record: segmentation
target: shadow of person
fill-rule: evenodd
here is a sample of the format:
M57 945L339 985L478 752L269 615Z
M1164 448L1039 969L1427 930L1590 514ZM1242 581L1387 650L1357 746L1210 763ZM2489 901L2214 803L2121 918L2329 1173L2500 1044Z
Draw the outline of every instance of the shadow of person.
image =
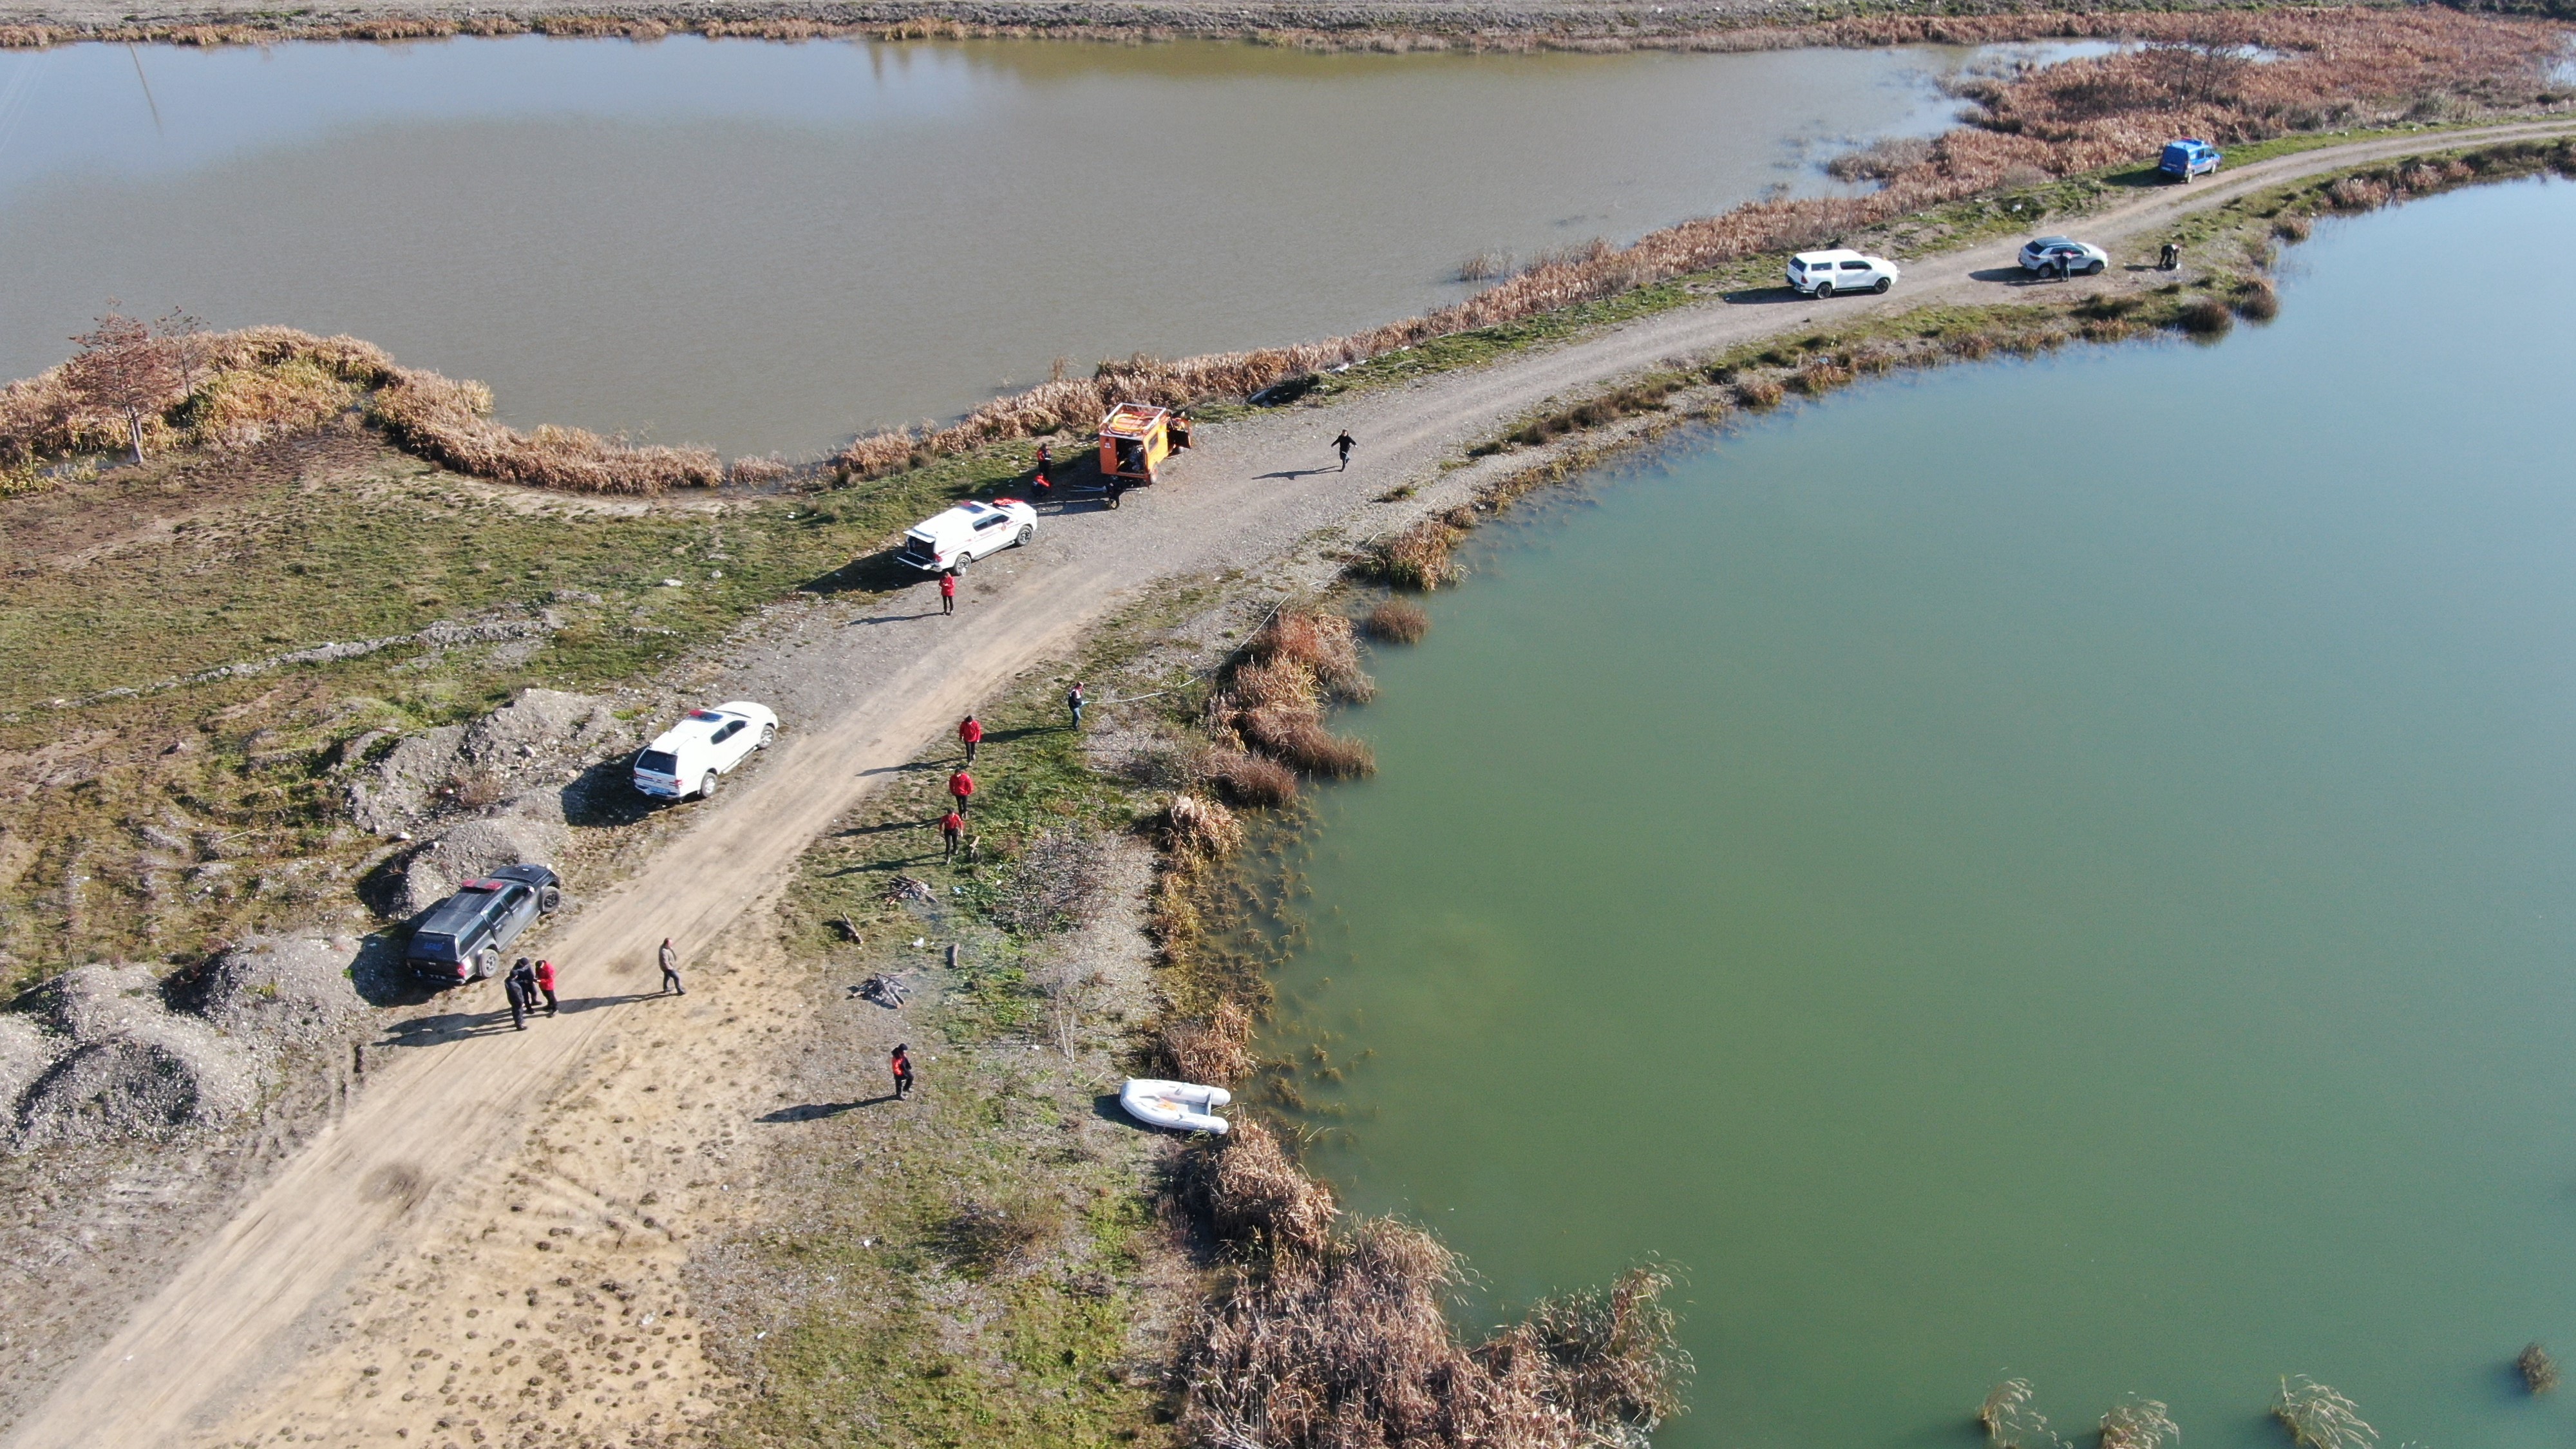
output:
M505 1006L497 1011L444 1013L416 1018L395 1024L380 1041L380 1045L399 1047L435 1046L511 1030L509 1010Z
M657 990L577 998L565 997L559 1000L560 1011L566 1014L602 1009L657 998L665 994ZM544 1014L541 1008L538 1014Z
M1291 469L1256 475L1254 481L1259 481L1275 479L1288 480L1297 479L1327 471L1336 471L1319 467L1310 469Z
M815 1103L782 1108L758 1117L755 1121L766 1124L790 1124L824 1119L855 1110L898 1100L891 1092L875 1097L839 1103Z
M2053 283L2059 280L2054 274L2033 274L2016 265L2012 266L1979 269L1970 273L1971 280L2017 286L2037 285L2043 282Z

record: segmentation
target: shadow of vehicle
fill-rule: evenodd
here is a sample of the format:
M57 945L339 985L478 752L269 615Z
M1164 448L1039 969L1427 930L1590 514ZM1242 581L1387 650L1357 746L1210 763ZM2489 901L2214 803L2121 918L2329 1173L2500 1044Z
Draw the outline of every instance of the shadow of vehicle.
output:
M899 591L928 576L898 561L896 549L886 549L854 559L797 587L798 592L826 596L848 593L890 593Z
M351 981L362 998L377 1007L418 1005L436 999L441 989L412 975L404 956L410 935L410 922L400 927L374 932L360 939L359 951L351 967Z
M1722 293L1722 300L1733 305L1767 305L1814 302L1819 299L1810 297L1783 283L1779 286L1744 288Z
M626 826L645 820L665 804L634 788L632 757L622 756L590 765L562 788L559 796L567 825L584 828Z
M2016 265L1980 269L1969 273L1971 280L2013 286L2029 286L2043 283L2054 285L2061 280L2053 274L2038 274L2029 272Z

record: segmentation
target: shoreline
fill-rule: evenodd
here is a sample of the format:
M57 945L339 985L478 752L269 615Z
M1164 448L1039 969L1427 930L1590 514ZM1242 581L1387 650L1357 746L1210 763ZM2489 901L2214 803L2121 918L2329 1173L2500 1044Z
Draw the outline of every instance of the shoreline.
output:
M1751 50L1817 45L1978 44L2003 39L2078 38L2116 34L2118 22L2144 15L2259 13L2232 0L2201 0L2145 12L2124 5L1970 3L1923 15L1897 3L1856 7L1815 0L1708 0L1639 9L1579 0L1333 0L1217 6L1157 0L874 0L874 4L783 0L693 4L657 0L537 0L492 8L454 0L379 0L287 14L220 0L140 11L95 0L0 3L0 50L84 42L152 42L202 46L308 40L376 41L530 34L651 40L674 34L786 41L815 39L914 40L1043 39L1120 45L1201 38L1327 49L1508 51Z
M842 664L872 663L871 678L937 680L926 697L862 699L833 727L835 760L908 761L914 740L934 735L961 701L1058 656L1063 640L1148 585L1129 582L1183 569L1200 547L1211 560L1272 561L1314 546L1351 554L1371 540L1346 541L1375 524L1380 534L1473 502L1479 489L1526 476L1532 460L1505 450L1469 457L1484 442L1572 408L1620 378L1653 373L1675 355L1720 359L1744 347L1778 350L1779 340L1812 325L1817 304L1783 306L1704 299L1697 304L1534 352L1516 352L1487 367L1464 367L1303 407L1212 425L1210 445L1176 481L1182 487L1146 493L1121 529L1076 532L1073 553L1088 539L1091 554L1040 572L1052 558L1033 554L1028 578L996 598L975 636L919 649L852 642ZM2440 134L2342 147L2339 162L2294 157L2236 174L2219 185L2144 203L2121 219L2136 246L2161 226L2180 225L2278 187L2374 165L2385 167L2416 153L2472 149L2477 138ZM743 899L702 903L711 931L724 929L761 888L770 843L723 837L726 815L711 815L616 895L650 897L657 878L674 899L704 896L708 885L690 874L702 869L721 891L741 887ZM1337 422L1354 422L1374 449L1357 475L1248 494L1209 486L1303 450L1322 456L1321 442ZM313 1294L326 1293L330 1266L362 1260L373 1240L363 1221L294 1245L267 1240L275 1227L244 1229L242 1269L254 1269L264 1253L290 1252ZM2014 293L1983 290L1971 276L1883 299L1832 304L1849 332L1902 318L1950 293L1959 307L2002 306ZM464 1080L464 1067L418 1065L354 1103L350 1121L399 1130L408 1123L387 1120L388 1093L426 1085L471 1094L487 1084ZM258 1344L236 1345L227 1334L289 1333L297 1304L268 1304L255 1324L233 1323L226 1334L179 1332L181 1346L216 1343L256 1359ZM786 804L785 771L774 767L727 805L732 820L746 820L752 801ZM108 1389L109 1380L96 1383L95 1418L74 1418L83 1427L131 1410L169 1411L167 1398L139 1405ZM379 1143L343 1129L334 1150L362 1158L403 1151L403 1133ZM2049 312L2064 312L2101 289L2079 284L2048 290ZM2491 129L2486 135L2564 138L2570 121ZM1639 430L1693 402L1693 394L1678 389L1660 399L1669 409L1633 421ZM789 834L815 816L816 805L799 800L785 811ZM619 944L601 938L585 946L586 959L622 960ZM1967 271L1996 246L1950 254L1946 265ZM198 1285L230 1309L220 1270ZM867 800L868 786L852 782L838 787L844 805ZM293 1166L260 1200L293 1193ZM1732 388L1768 379L1739 377L1704 381L1704 386ZM423 1105L402 1115L443 1124L445 1116ZM141 1362L177 1364L167 1343ZM602 906L579 924L593 928L615 913ZM450 1161L472 1148L449 1143L436 1149ZM855 770L827 770L811 777L854 780ZM709 846L733 852L713 864L702 857ZM901 596L888 594L860 605L870 611ZM1819 393L1836 379L1820 372L1812 381ZM1259 510L1255 526L1244 526L1245 509ZM547 1067L532 1059L523 1066L541 1076Z

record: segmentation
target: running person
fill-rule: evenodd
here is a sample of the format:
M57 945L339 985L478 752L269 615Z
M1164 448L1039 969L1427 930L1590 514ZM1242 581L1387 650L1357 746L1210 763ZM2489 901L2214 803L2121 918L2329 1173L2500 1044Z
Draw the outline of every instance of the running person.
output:
M1339 456L1341 470L1346 470L1349 456L1356 442L1346 430L1340 432L1332 444Z

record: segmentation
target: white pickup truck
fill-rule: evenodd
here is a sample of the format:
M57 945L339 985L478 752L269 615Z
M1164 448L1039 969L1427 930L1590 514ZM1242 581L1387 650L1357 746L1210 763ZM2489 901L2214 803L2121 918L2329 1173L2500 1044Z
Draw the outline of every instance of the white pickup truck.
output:
M905 542L897 557L899 562L932 573L952 571L1006 548L1029 543L1034 533L1037 511L1030 505L1017 499L997 498L989 504L968 500L909 529Z

